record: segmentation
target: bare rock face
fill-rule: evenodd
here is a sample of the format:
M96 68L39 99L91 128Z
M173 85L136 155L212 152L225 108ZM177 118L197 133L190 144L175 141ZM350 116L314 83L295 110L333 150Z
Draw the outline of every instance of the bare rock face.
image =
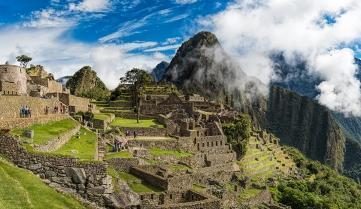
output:
M115 187L119 189L116 189L116 193L110 198L114 199L111 201L116 204L117 204L116 207L121 208L127 208L131 206L135 206L140 204L140 200L139 195L132 191L129 187L127 183L119 179L118 178L115 184L117 184Z
M345 147L345 137L341 129L332 116L331 112L325 107L306 97L279 87L271 87L267 116L268 128L280 138L282 143L293 146L297 148L311 158L327 164L340 171L342 170L343 166Z
M78 184L84 184L86 181L86 175L84 169L80 168L66 168L65 173L66 171L67 176L71 177L71 178L73 182L73 183Z

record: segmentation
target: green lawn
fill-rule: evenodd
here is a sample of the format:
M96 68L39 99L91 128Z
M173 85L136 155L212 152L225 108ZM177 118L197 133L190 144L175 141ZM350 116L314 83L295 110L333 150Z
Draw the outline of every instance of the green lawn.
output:
M147 128L152 127L156 127L163 128L164 126L158 123L157 122L155 119L147 119L139 120L139 122L138 124L136 119L128 119L117 117L116 117L114 121L111 124L111 126L117 126L131 128L136 127Z
M121 152L117 152L107 153L105 159L120 158L131 158L133 157L132 153L131 153L127 151L119 151Z
M137 193L146 193L159 192L163 191L161 188L155 187L143 181L137 177L131 174L124 172L118 172L113 168L109 167L108 169L108 173L113 179L113 183L115 179L119 178L126 182L133 191ZM119 189L116 184L115 186L115 190Z
M110 116L107 114L94 114L94 119L103 120L110 120Z
M41 145L46 144L49 140L53 139L61 134L69 131L77 126L77 122L75 120L71 119L63 119L65 120L56 121L44 124L36 124L27 128L23 129L16 129L12 130L12 134L22 136L24 131L24 130L29 129L34 130L34 134L33 143L36 144Z
M94 160L95 152L96 152L97 140L96 134L93 132L83 128L81 128L80 131L80 138L77 138L77 136L73 136L66 144L56 151L53 153L71 156L79 158L81 160Z
M183 157L188 157L194 155L191 153L183 151L169 150L165 150L157 148L151 148L150 150L150 154L152 154L154 156L169 156L180 157L178 158Z
M55 209L84 209L86 208L73 198L67 195L60 194L53 189L44 184L41 180L34 175L22 169L18 168L7 162L4 159L0 158L0 209L46 209L50 208Z

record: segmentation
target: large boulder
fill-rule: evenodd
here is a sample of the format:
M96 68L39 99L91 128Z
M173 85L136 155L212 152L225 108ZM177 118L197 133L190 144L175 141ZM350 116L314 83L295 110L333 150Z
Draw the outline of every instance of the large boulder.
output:
M73 183L78 184L84 184L86 181L86 174L84 169L82 168L74 168L70 167L65 169L66 175L70 177Z

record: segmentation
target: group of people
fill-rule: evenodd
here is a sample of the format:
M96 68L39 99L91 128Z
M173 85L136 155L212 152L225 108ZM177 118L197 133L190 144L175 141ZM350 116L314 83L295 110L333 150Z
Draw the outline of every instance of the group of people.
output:
M126 137L129 137L131 134L129 130L126 130L125 133ZM137 134L135 130L133 133L134 139L137 137Z
M20 109L20 117L23 118L30 118L32 114L32 111L30 107L26 106L22 106Z
M52 108L52 113L55 114L59 113L64 114L67 112L67 109L64 107L59 108L58 106L54 106L54 108ZM46 115L50 113L50 107L46 106L45 111L45 113Z
M126 148L126 147L128 140L127 138L123 138L117 137L116 139L115 137L113 151L116 152L118 152L125 148Z

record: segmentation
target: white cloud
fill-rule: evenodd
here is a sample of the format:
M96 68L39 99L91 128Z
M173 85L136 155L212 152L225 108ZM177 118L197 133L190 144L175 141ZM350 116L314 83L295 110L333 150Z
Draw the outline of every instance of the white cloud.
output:
M181 14L176 16L175 16L166 20L166 21L163 22L165 23L169 23L184 19L188 17L190 15L186 14Z
M146 52L164 51L171 50L173 50L178 49L180 46L180 44L175 44L173 45L169 45L156 47L148 49L143 50Z
M321 0L317 1L311 0L294 0L290 1L274 0L238 0L228 6L226 10L210 17L204 18L199 21L204 28L212 30L217 36L228 53L237 58L243 70L248 74L258 77L265 83L269 83L273 73L272 63L268 56L275 52L283 51L289 64L293 62L297 55L306 59L312 68L312 72L320 74L324 81L318 88L320 92L319 102L334 110L355 114L361 116L361 105L351 105L351 103L359 100L361 95L360 86L355 80L352 56L347 49L342 49L343 47L353 43L361 38L361 2L357 0ZM321 60L332 60L334 65L325 67ZM328 25L325 20L326 14L336 21ZM355 100L345 96L352 91ZM340 77L334 80L329 74ZM339 104L336 101L345 100ZM329 99L332 95L335 99Z
M355 76L357 68L357 66L353 64L354 60L354 54L352 50L348 49L344 49L340 50L334 50L328 53L319 55L315 60L314 67L320 75L324 80L317 87L320 92L318 99L320 103L328 105L328 107L339 112L342 112L346 114L361 115L361 105L360 82Z
M62 34L70 28L34 28L15 26L0 28L0 43L2 43L2 49L0 52L0 63L4 63L8 61L15 64L16 62L15 57L20 54L27 54L33 58L32 64L40 64L45 66L46 70L52 73L57 77L67 75L71 75L85 65L93 66L99 76L106 84L110 88L115 88L119 82L119 78L128 70L134 67L143 68L149 70L161 61L170 59L165 55L158 52L147 55L141 55L129 52L136 49L144 49L156 46L157 42L139 42L119 44L93 44L83 43L72 40L62 38Z
M102 12L107 10L111 7L111 3L110 0L84 0L78 4L72 3L69 4L69 10L73 11L92 12Z
M196 0L175 0L175 3L180 4L192 4L198 1Z
M25 28L26 27L43 28L49 28L51 27L56 28L63 27L68 27L74 24L72 20L64 18L65 14L64 11L58 11L54 9L50 8L49 9L45 9L38 11L33 12L30 21L24 23Z

